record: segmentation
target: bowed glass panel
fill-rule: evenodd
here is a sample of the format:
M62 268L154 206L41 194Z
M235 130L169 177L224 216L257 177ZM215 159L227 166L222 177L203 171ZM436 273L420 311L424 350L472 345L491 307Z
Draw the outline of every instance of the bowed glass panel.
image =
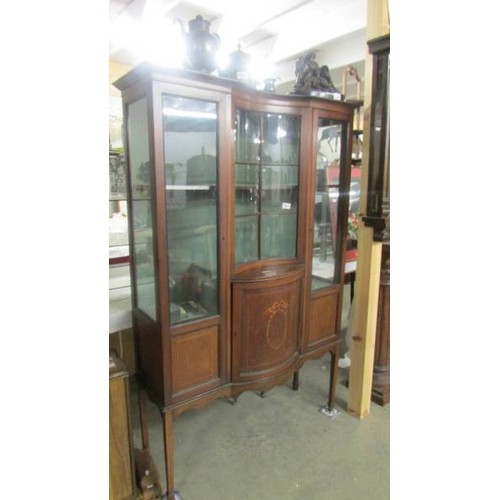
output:
M255 111L237 110L235 156L235 257L236 265L257 260L268 259L291 258L295 257L297 244L296 238L297 228L300 128L300 117L293 115L253 112Z

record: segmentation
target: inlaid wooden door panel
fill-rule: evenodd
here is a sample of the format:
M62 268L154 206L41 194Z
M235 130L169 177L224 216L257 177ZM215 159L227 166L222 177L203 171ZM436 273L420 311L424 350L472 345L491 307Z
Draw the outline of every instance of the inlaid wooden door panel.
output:
M241 381L266 376L266 370L271 377L273 371L279 372L281 368L285 367L298 355L299 341L299 312L301 277L296 274L290 277L264 283L247 282L233 284L233 379Z

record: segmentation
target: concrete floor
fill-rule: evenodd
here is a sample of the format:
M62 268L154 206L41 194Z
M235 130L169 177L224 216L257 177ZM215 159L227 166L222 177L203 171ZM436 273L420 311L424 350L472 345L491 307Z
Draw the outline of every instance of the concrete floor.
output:
M342 381L346 379L346 370L339 370L336 407L340 413L334 420L325 416L318 411L326 402L329 379L330 355L323 358L306 363L300 372L300 387L298 391L291 390L291 378L286 385L273 388L264 398L254 392L243 393L234 406L223 400L217 400L203 409L187 411L174 421L174 465L175 489L180 491L184 500L295 500L307 498L313 500L389 500L390 405L382 407L372 403L370 416L362 421L350 416L346 412L348 391ZM156 406L150 403L150 447L153 459L160 473L163 490L166 485L165 477L161 415ZM132 418L135 447L141 446L137 400L134 383L132 383ZM343 320L344 324L347 319L349 301L346 296Z

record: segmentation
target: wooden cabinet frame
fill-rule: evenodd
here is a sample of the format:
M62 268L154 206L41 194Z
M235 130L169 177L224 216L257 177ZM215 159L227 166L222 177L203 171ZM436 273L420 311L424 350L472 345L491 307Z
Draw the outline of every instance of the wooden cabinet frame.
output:
M129 118L128 106L144 97L147 104L147 135L149 139L151 230L152 255L149 264L154 273L155 319L139 308L137 289L138 277L135 266L139 258L134 252L134 233L131 221L130 231L133 314L137 356L137 375L141 389L158 405L163 417L168 498L177 498L173 483L173 420L185 410L202 407L216 398L236 399L242 392L249 390L266 391L278 384L284 384L293 374L293 388L298 390L298 371L305 362L330 353L332 357L330 383L325 413L333 416L342 303L352 140L353 105L316 97L286 96L254 91L235 81L182 70L166 70L144 63L114 83L122 91L126 132L125 141L129 164L131 147L128 135ZM213 191L217 197L217 297L218 311L190 321L175 322L171 316L171 300L168 239L169 233L165 167L164 120L162 113L162 98L165 94L215 103L217 111L216 132L217 181ZM236 110L301 117L297 143L287 139L298 150L295 255L235 263L235 136ZM313 251L319 119L333 120L340 126L339 181L335 202L337 207L331 220L331 237L335 243L332 257L335 273L324 288L311 291ZM129 220L134 221L132 167L128 171ZM142 403L143 445L148 446L145 410ZM290 204L284 203L280 209L288 209Z

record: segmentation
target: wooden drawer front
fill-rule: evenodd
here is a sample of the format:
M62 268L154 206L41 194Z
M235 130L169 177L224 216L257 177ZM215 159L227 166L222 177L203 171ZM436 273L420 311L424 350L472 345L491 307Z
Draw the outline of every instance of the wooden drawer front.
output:
M172 386L173 394L207 383L218 378L218 367L219 363L218 350L218 327L216 326L202 330L174 337L172 340Z
M308 339L308 345L314 344L320 341L334 336L336 328L338 297L338 293L336 290L335 292L327 295L323 295L312 299L309 319L309 323L307 331Z
M278 372L280 367L298 351L300 279L278 286L270 286L258 288L249 284L236 284L234 288L234 309L233 353L235 357L233 365L233 374L236 380L253 379L261 378L272 375L271 371L276 368Z

